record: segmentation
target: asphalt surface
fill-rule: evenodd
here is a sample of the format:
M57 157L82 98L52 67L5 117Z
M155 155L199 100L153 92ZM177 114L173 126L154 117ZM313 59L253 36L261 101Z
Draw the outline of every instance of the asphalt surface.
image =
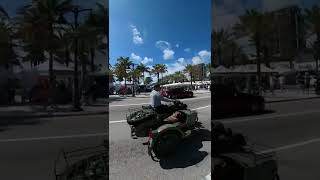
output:
M33 119L23 120L1 119L0 132L0 179L9 180L19 180L23 179L42 180L51 180L55 179L54 174L54 163L58 155L59 151L63 148L68 151L85 147L100 145L107 136L106 115L100 115L98 116L78 116L70 117L48 118ZM64 167L62 161L59 162L60 167Z
M130 129L125 120L128 109L141 107L141 104L145 104L149 103L149 98L136 98L138 99L123 101L125 100L111 102L109 108L110 112L109 127L109 176L110 180L121 180L125 179L130 180L153 179L182 180L193 180L200 179L206 176L210 170L211 166L211 144L210 140L211 134L210 120L211 116L210 107L211 102L210 93L198 94L194 98L182 100L188 105L190 109L195 109L198 111L199 121L202 122L203 128L194 132L193 136L185 140L179 148L178 153L169 159L165 159L158 162L153 161L147 154L147 147L142 144L148 138L131 139L130 134Z
M224 122L225 126L233 129L233 131L240 132L244 134L259 152L276 152L278 161L280 179L285 180L302 180L300 179L316 180L320 180L320 175L318 163L320 162L320 133L319 129L320 125L320 100L317 99L292 102L285 102L268 104L268 109L274 111L266 114L251 116L223 119L219 121Z

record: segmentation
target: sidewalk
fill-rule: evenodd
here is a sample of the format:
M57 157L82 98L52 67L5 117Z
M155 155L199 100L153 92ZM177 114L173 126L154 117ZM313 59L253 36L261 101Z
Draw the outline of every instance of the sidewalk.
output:
M132 94L124 96L114 95L110 95L109 98L112 99L118 99L133 98L149 98L150 96L150 92L143 92L145 93L136 94L135 97L132 97ZM210 91L208 90L194 90L193 93L195 94L199 94L210 93Z
M100 115L104 114L108 114L108 111L106 103L102 104L101 102L93 105L87 106L82 106L83 111L77 112L72 111L72 105L60 105L56 108L52 108L48 107L47 110L43 108L45 106L27 105L5 106L0 106L0 119L7 118L7 119L12 118L16 119L19 118L25 118L23 119L31 118L35 118L56 117L79 116Z
M274 93L274 96L272 93L268 92L265 94L264 95L265 99L267 103L272 103L281 102L294 101L303 100L320 98L320 96L315 94L314 88L309 90L309 94L306 92L304 93L300 91L299 93L297 89L289 89L291 90L286 90L282 92L280 90L276 90Z

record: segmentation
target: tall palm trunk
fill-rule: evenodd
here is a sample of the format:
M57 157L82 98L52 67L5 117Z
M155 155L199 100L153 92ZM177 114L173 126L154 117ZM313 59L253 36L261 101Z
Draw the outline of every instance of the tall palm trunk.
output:
M260 90L261 84L261 59L260 54L261 56L260 52L261 54L261 45L259 37L257 35L256 42L256 59L257 63L256 61L257 65L257 80L258 90L259 94L261 94Z
M95 54L95 48L91 48L90 51L90 55L91 59L90 62L91 72L94 72L95 70L94 64Z
M159 84L159 79L160 73L157 73L157 81Z
M51 105L52 101L53 95L54 83L53 85L54 81L53 66L53 55L52 48L49 44L49 89L50 87L49 92L49 102ZM50 26L50 39L53 39L53 29L52 24L48 25Z
M191 84L191 90L193 90L193 81L192 83L193 79L192 75L193 77L192 72L190 72L190 76Z
M143 85L145 85L145 72L143 70Z
M320 56L320 32L318 33L317 34L317 38L315 50L316 49L315 55L316 54L315 58L316 64L316 73L320 72L319 71L319 61L318 63Z

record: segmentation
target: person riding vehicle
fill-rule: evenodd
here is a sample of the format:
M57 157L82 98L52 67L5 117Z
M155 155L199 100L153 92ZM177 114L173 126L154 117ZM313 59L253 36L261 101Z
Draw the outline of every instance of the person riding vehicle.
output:
M161 95L160 92L161 88L159 84L157 84L154 86L154 90L153 90L150 95L151 101L150 103L152 108L154 108L156 112L161 114L162 113L168 112L168 109L169 107L165 105L162 105L161 101L168 102L177 102L177 100L175 100L169 99ZM180 112L175 112L170 116L163 121L176 122L178 121L181 114Z

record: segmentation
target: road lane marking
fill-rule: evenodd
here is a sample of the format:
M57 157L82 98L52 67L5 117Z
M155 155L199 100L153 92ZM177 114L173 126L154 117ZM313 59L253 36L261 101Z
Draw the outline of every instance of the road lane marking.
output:
M120 123L127 122L127 120L119 120L115 121L110 121L109 124Z
M0 143L12 142L27 141L34 141L49 140L60 139L77 138L90 137L105 136L109 134L105 133L96 133L94 134L83 134L75 135L59 136L53 136L45 137L29 138L22 138L6 139L0 139Z
M110 121L109 124L121 123L126 122L128 121L126 120L118 120L116 121ZM209 106L200 107L193 109L190 110L199 110L204 109L210 107L211 107L211 105L207 105Z
M141 103L137 104L127 104L113 105L109 105L109 107L118 107L133 106L142 105L151 104L149 103ZM196 100L200 99L211 98L211 96L207 96L203 97L195 98L185 99L180 100L182 101L187 101Z
M320 113L320 111L318 110L316 111L307 111L303 112L289 113L276 115L270 116L260 117L244 119L225 120L221 120L222 123L226 124L239 123L253 121L257 120L270 119L275 118L286 117L298 115L302 115L316 113Z
M283 146L275 148L269 149L259 152L260 154L269 153L280 151L281 151L294 148L307 145L310 144L320 142L320 138L315 138L317 139L313 139L297 143Z
M212 106L210 105L206 106L193 109L190 110L197 110L204 109Z

